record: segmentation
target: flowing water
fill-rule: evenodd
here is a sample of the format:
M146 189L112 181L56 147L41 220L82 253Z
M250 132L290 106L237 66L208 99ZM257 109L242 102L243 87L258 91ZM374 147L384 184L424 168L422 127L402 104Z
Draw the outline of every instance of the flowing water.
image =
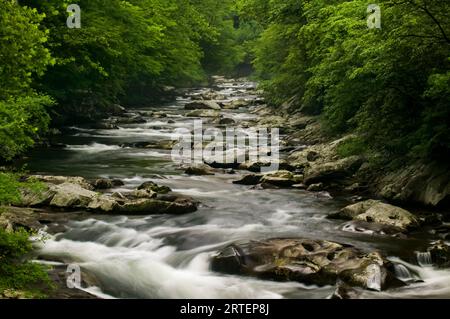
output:
M175 192L193 197L203 203L197 212L180 216L112 216L94 215L81 221L67 221L68 231L51 237L43 243L39 253L48 260L77 263L82 269L95 276L98 287L89 290L102 297L139 298L328 298L336 287L318 287L289 282L283 283L215 273L209 270L209 257L226 244L243 240L279 237L303 237L331 240L351 244L366 250L379 249L395 261L398 276L411 282L407 287L386 292L364 292L362 297L450 297L450 272L422 265L426 258L422 254L417 264L415 251L423 251L430 240L426 235L398 238L353 231L341 227L342 222L326 219L326 215L339 209L349 202L346 198L333 198L325 193L313 193L292 189L274 189L256 190L249 187L231 184L244 172L234 174L220 173L213 176L187 176L171 159L170 150L127 147L120 147L132 143L170 141L176 128L192 127L194 118L186 117L183 108L189 97L180 97L174 103L154 108L139 109L147 122L142 124L120 125L119 129L111 130L70 127L59 139L69 147L62 149L43 149L33 152L27 168L35 173L83 176L87 178L120 178L126 185L112 191L130 190L149 180L171 187ZM253 82L219 85L220 93L228 99L255 98L246 91L255 86ZM240 122L256 117L246 109L222 112ZM149 112L156 110L170 114L168 118L153 118ZM380 273L375 270L372 285L378 290ZM190 93L200 93L201 88Z

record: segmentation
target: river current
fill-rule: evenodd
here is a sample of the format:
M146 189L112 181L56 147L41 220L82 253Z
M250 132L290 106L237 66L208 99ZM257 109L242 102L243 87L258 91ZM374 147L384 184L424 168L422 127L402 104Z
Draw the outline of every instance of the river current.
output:
M405 287L383 292L364 292L361 297L378 298L450 297L450 272L419 264L413 257L416 251L423 251L430 240L426 235L398 238L342 230L342 221L328 220L325 215L336 211L349 203L348 197L332 197L326 193L314 193L292 189L256 189L231 183L245 173L238 171L234 174L220 173L210 176L187 176L171 158L170 150L125 146L133 143L171 141L176 128L191 128L195 118L187 117L184 106L191 98L183 96L171 103L157 107L142 108L130 111L142 114L146 123L119 125L119 129L93 129L86 127L68 127L58 139L66 148L37 149L30 157L27 168L32 172L44 174L81 176L88 178L120 178L126 185L110 191L117 192L130 190L149 180L171 187L174 192L190 196L202 203L197 212L180 216L159 215L133 216L90 215L87 219L67 221L68 232L49 236L40 246L39 254L47 260L75 263L96 278L97 286L87 290L103 298L329 298L336 288L331 286L320 287L291 282L276 282L215 273L209 270L209 257L219 249L231 242L278 237L304 237L330 240L354 245L365 250L379 249L392 260L398 263L398 277L416 281ZM228 100L257 98L252 94L255 82L231 82L220 84L216 90ZM222 110L226 116L241 121L254 118L247 108L236 110ZM152 111L167 113L168 117L154 117ZM202 93L203 88L189 90L190 94Z

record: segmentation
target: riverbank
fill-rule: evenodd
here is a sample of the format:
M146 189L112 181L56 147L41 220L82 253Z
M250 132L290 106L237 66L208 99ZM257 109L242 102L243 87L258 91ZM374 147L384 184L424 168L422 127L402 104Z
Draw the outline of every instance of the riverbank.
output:
M187 91L174 102L156 108L120 109L108 119L94 125L66 128L49 143L50 147L35 150L27 163L33 176L24 176L45 184L37 193L21 191L21 206L1 215L0 225L11 230L20 227L43 230L49 235L46 241L37 243L37 259L64 267L71 263L78 264L86 275L86 287L98 297L165 298L276 298L323 298L338 295L342 287L355 287L354 297L383 297L383 290L401 297L406 291L402 287L421 293L420 281L430 284L420 267L442 266L446 265L448 247L445 243L431 244L437 240L446 240L449 230L445 223L449 175L442 168L411 174L372 168L370 158L346 152L352 136L330 138L321 133L320 119L293 113L288 103L276 111L266 106L254 82L216 77L214 86ZM232 127L252 127L281 128L280 171L261 174L259 169L266 163L248 162L237 165L180 165L172 161L171 154L176 128L192 128L193 121L203 119L205 127L223 130ZM426 285L426 294L433 295L438 288Z

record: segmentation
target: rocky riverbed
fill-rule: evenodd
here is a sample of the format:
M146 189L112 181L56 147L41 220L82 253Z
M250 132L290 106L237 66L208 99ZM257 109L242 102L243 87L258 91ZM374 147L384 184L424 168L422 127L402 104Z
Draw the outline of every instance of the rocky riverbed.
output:
M288 102L276 111L266 106L255 84L244 79L236 80L215 77L211 87L182 91L175 102L157 107L128 110L116 105L114 114L108 119L90 126L66 128L49 142L50 147L35 150L28 165L33 174L22 178L37 180L45 185L38 191L22 190L22 207L3 208L0 225L8 229L20 227L45 231L46 239L36 243L38 250L36 259L53 265L60 270L75 262L82 269L84 290L98 297L171 298L318 298L449 297L450 263L448 199L450 195L449 169L433 163L415 163L393 171L373 169L363 156L339 156L338 148L353 136L331 138L321 133L319 119L294 113ZM261 161L225 164L207 162L200 164L179 164L172 161L171 151L176 141L176 130L182 128L192 129L194 120L203 119L204 127L217 129L266 127L281 129L279 171L260 172L268 163ZM61 272L54 277L64 287ZM65 288L59 296L71 297Z

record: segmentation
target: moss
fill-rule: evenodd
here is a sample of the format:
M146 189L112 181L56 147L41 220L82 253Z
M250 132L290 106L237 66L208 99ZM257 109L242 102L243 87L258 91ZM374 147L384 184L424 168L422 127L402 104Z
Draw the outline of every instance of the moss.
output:
M356 155L362 155L366 153L367 151L367 145L362 139L358 137L354 137L340 143L337 147L337 154L342 158L344 158Z
M16 173L4 172L0 172L0 205L20 204L22 200L20 190L23 189L33 193L40 194L47 189L46 184L37 180L30 178L24 181L21 181L21 175Z
M29 238L30 234L24 230L19 230L14 232L10 232L0 229L0 297L13 298L46 298L46 293L54 289L47 272L47 267L39 264L28 261L28 258L33 249L32 244Z

